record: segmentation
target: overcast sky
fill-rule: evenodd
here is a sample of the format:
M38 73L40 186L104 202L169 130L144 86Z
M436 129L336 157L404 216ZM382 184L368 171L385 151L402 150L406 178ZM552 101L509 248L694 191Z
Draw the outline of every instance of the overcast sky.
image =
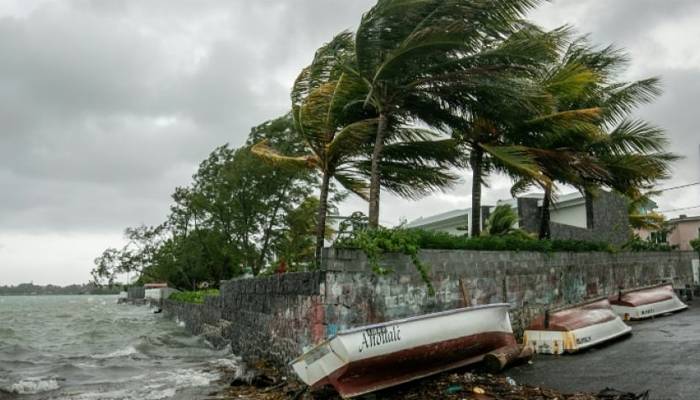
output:
M227 142L235 146L242 144L252 126L288 111L289 89L298 71L310 61L316 48L342 29L355 29L362 12L375 2L371 0L226 0L220 1L130 0L0 0L0 285L24 282L67 284L88 281L93 259L106 247L121 244L124 227L159 223L165 218L174 186L187 184L197 165L213 148ZM700 3L695 0L559 0L541 7L530 17L548 29L569 23L601 44L613 43L630 51L633 61L627 76L631 79L657 75L663 78L665 93L655 104L643 108L639 115L667 129L674 151L687 157L675 167L674 177L662 187L700 181L698 153L700 137L696 127L700 92L700 52L696 47L700 32ZM470 205L469 180L454 190L414 202L383 195L381 222L387 224ZM658 199L661 211L700 205L700 187L670 192ZM494 178L485 194L486 205L508 196L509 180ZM342 213L367 209L361 201L352 198L342 205ZM682 213L700 214L700 207Z

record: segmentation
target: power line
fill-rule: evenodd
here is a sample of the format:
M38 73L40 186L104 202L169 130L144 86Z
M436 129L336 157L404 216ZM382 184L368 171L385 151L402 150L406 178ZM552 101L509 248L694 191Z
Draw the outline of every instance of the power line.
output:
M656 190L656 191L661 192L667 191L680 189L693 186L700 185L700 182L697 182L693 183L687 184L661 189Z
M700 208L700 205L696 205L698 206L693 206L689 207L679 208L667 210L659 211L661 213L672 212L677 211L681 211L693 209Z

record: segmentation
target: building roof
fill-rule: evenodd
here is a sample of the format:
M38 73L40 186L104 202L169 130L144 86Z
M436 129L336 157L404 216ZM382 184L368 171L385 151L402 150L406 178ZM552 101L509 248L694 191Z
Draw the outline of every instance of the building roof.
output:
M471 208L466 209L457 209L425 217L420 217L410 222L405 226L408 228L421 227L432 224L439 223L458 218L467 217L471 214ZM562 195L557 197L557 201L554 203L555 207L562 208L581 204L585 201L583 195L579 192ZM515 198L499 200L496 204L501 205L505 204L517 209L517 198L539 199L538 206L542 206L543 193L528 193ZM489 208L494 206L485 206Z
M700 216L686 216L682 215L678 217L668 220L668 223L672 223L691 222L696 222L700 221Z
M441 222L455 218L463 217L467 217L471 212L471 208L467 209L457 209L426 217L420 217L410 222L405 227L410 228L419 226L423 226L434 223Z

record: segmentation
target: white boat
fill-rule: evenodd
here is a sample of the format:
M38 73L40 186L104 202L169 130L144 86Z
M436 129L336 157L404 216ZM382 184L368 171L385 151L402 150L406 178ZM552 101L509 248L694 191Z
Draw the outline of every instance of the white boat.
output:
M525 346L533 349L535 353L553 354L572 353L630 333L631 329L613 311L608 300L604 298L594 300L581 304L561 308L548 312L537 318L533 322L524 333Z
M341 331L308 351L290 363L293 369L302 381L314 388L330 384L345 398L356 396L480 361L486 353L501 347L516 344L512 331L508 311L509 304L495 304L458 309L429 314Z
M610 301L612 308L616 314L626 320L636 320L648 318L678 311L686 309L688 306L681 301L673 290L672 284L668 283L662 283L662 284L634 289L627 291L621 291L616 295L610 297Z

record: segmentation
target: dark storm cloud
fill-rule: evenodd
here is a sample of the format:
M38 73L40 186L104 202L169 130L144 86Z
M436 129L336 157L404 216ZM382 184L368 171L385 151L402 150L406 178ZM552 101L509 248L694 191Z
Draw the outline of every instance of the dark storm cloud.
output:
M352 27L367 4L354 1L352 5L318 0L293 3L270 1L244 2L216 1L186 2L158 1L81 1L45 3L19 17L11 15L0 17L0 156L0 221L0 230L73 230L88 231L120 229L127 225L158 222L167 210L168 196L176 185L186 184L197 165L214 147L227 142L237 145L243 142L250 127L288 110L288 88L298 70L312 58L314 49L341 29Z
M224 143L241 144L250 126L287 111L288 89L298 70L310 60L316 47L342 29L354 28L372 1L279 0L174 2L169 0L139 1L76 0L42 3L31 11L0 17L0 156L0 218L3 230L32 229L114 230L131 224L158 222L167 211L168 196L175 186L186 184L196 165L213 147ZM628 48L633 57L630 73L637 77L660 75L664 79L665 95L656 103L641 109L639 115L668 129L673 150L688 157L677 167L673 182L697 179L697 134L693 127L693 107L699 95L700 62L679 69L676 60L684 39L670 36L659 28L700 14L700 5L693 1L618 0L614 1L554 1L533 14L537 21L550 27L572 22L581 33L592 32L595 42ZM384 220L397 221L400 208L385 207ZM456 195L468 199L469 190L459 188ZM423 213L419 202L412 213ZM504 188L495 197L508 195Z

